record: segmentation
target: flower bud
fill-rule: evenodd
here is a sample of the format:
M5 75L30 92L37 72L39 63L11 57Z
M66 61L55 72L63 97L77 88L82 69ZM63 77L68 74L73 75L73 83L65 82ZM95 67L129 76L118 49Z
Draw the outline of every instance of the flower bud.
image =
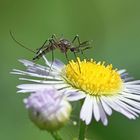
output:
M69 119L70 115L72 109L70 104L60 92L54 89L45 89L43 90L38 90L36 93L32 93L28 98L24 99L24 102L28 110L30 119L37 125L40 129L50 131L55 131L62 127Z

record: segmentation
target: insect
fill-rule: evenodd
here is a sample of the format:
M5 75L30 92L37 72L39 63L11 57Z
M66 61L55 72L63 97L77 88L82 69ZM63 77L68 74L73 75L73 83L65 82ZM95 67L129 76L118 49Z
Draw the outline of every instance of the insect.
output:
M33 59L34 60L41 58L42 56L51 51L52 51L52 57L54 56L53 53L53 52L55 49L59 49L62 53L64 53L68 61L68 59L67 52L69 51L73 53L74 53L75 58L76 57L76 53L77 53L81 52L83 55L83 51L92 47L89 47L89 41L80 42L79 36L77 34L72 41L66 40L68 39L60 38L62 39L57 39L55 35L52 35L51 39L46 40L42 46L37 50L36 55ZM73 45L76 40L78 41L78 45L76 46ZM46 44L48 40L48 42L50 43Z
M74 55L76 59L76 53L82 53L83 55L83 51L84 51L91 48L89 45L89 41L80 42L80 39L78 35L76 35L72 41L70 41L67 39L62 38L58 39L55 35L52 35L51 38L46 40L41 47L36 50L38 51L34 51L26 47L16 40L13 35L11 31L10 30L10 34L13 40L22 47L26 49L35 54L35 58L34 56L33 59L34 61L39 59L44 55L50 52L52 52L52 63L54 59L54 51L55 49L59 49L62 53L64 53L67 59L68 60L69 60L67 54L68 51L72 52ZM76 45L74 45L74 43L77 39L78 44Z

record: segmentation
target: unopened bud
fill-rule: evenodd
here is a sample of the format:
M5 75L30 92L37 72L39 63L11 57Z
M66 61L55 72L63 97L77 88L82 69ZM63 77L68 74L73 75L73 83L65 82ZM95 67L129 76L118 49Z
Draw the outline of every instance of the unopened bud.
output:
M35 93L32 93L28 98L24 99L24 102L29 112L29 116L30 118L40 129L45 130L51 131L55 131L62 127L69 119L70 115L72 109L70 103L65 99L63 95L56 90L54 89L46 89L44 90L40 90Z

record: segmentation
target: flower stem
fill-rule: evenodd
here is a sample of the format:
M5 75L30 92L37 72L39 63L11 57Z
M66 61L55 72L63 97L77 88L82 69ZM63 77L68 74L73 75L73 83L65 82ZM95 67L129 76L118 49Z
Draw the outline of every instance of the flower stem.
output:
M79 117L79 125L80 123L79 128L79 133L78 140L85 140L86 130L87 132L87 126L84 121L82 121ZM84 101L82 99L80 102L81 108L82 106Z
M56 132L51 132L51 134L54 139L55 140L62 140L62 139L58 133Z
M87 125L81 120L80 120L79 133L79 135L78 140L85 140L86 131L87 129Z

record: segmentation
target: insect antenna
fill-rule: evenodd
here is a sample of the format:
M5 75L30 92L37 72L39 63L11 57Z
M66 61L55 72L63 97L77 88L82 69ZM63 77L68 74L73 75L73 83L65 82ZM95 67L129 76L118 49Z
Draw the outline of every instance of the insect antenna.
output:
M31 49L30 49L22 44L18 41L16 40L12 33L12 31L9 31L11 38L19 45L29 51L35 54L36 52Z

